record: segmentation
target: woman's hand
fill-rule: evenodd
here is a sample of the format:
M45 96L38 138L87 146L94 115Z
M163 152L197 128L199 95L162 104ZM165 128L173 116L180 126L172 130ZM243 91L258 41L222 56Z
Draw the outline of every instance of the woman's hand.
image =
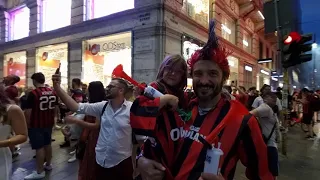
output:
M202 173L201 178L200 176L199 180L224 180L223 176L221 175L222 174L216 175L209 173Z
M160 104L159 109L160 109L165 106L169 106L173 109L171 110L176 110L178 106L179 101L178 97L177 97L173 95L167 94L166 94L160 97Z
M153 160L145 158L146 157L140 157L137 162L138 169L141 174L142 179L145 180L162 180L164 177L165 172L164 174L165 169L161 164Z

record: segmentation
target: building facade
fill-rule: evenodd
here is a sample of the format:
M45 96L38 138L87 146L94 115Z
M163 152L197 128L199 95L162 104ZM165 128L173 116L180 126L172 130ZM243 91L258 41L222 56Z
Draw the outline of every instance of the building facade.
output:
M61 62L62 84L67 88L73 78L81 78L86 83L97 80L106 84L110 81L113 68L119 64L123 64L125 73L139 81L149 82L155 79L160 64L165 56L171 54L181 54L187 59L196 49L201 48L207 40L209 19L215 19L217 34L220 38L222 44L233 52L228 58L231 69L231 75L227 83L235 82L248 88L252 86L259 88L264 84L270 84L272 64L257 64L258 58L275 58L275 49L272 43L266 39L263 32L264 28L262 10L263 5L261 0L126 0L110 2L102 0L8 0L0 2L3 7L0 10L0 76L5 76L9 74L18 74L21 78L20 86L33 86L30 77L35 72L43 72L47 78L47 83L51 85L51 76Z

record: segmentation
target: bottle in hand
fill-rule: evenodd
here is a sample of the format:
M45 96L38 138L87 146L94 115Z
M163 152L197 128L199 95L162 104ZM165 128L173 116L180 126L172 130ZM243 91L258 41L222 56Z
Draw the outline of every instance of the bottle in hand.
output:
M56 70L55 74L60 74L60 71L61 63L59 63L59 66Z

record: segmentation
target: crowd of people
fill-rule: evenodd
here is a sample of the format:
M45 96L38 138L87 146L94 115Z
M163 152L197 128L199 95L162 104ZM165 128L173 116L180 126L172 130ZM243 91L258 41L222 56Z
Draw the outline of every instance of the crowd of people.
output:
M72 87L68 92L60 86L61 80L59 69L52 77L52 88L45 84L46 80L44 75L40 72L33 74L31 79L35 88L28 88L25 93L19 98L18 91L14 84L19 82L19 77L12 75L4 78L4 83L0 90L0 162L6 162L0 165L0 174L4 174L5 180L10 179L12 153L17 151L17 145L29 140L31 147L35 152L36 168L34 172L24 178L28 179L41 179L45 177L45 172L51 170L52 148L52 129L60 129L65 138L60 148L70 147L70 163L79 160L78 180L112 179L116 180L145 179L156 180L160 179L173 180L193 179L214 180L233 180L238 160L247 168L246 175L248 179L273 180L278 176L278 153L277 146L280 136L279 130L282 107L279 98L276 94L272 93L269 85L263 85L259 94L254 86L248 90L233 83L229 86L224 86L230 74L230 69L227 58L229 51L220 46L211 22L208 42L201 50L197 50L187 62L181 55L171 55L166 57L160 66L156 80L147 85L164 94L159 97L152 97L143 93L143 88L135 87L122 78L114 77L106 87L99 81L90 82L88 87L78 79L72 79ZM219 163L219 170L215 172L203 172L207 156L208 147L219 145L223 153ZM192 90L186 90L188 71L192 77L193 85ZM63 125L62 129L58 126L57 122ZM303 108L304 115L309 111Z

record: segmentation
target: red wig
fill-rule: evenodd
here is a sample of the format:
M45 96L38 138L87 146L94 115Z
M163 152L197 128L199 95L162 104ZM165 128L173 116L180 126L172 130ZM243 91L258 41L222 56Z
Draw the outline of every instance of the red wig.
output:
M226 50L226 48L221 46L219 43L218 38L217 39L214 29L214 25L215 27L214 21L210 22L209 32L209 36L208 41L202 49L198 50L192 54L191 58L187 62L190 68L192 74L194 64L199 61L202 60L209 60L215 62L221 69L223 73L223 81L227 80L229 77L230 73L230 69L227 58L231 53L231 51Z

